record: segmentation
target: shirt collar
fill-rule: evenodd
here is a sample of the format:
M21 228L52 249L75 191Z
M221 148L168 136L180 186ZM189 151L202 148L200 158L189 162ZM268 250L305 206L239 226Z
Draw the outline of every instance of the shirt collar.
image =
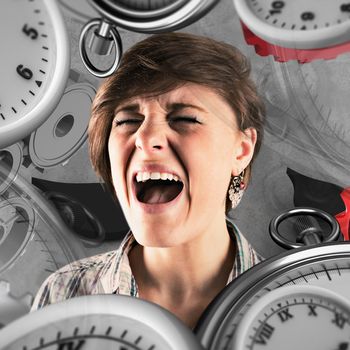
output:
M128 255L131 250L137 243L134 236L130 230L121 243L116 256L115 263L112 269L113 276L110 280L113 284L106 290L112 290L114 294L120 294L138 297L138 291L136 281L132 273ZM228 218L226 218L227 227L231 238L234 242L235 252L235 258L233 266L227 282L228 284L242 273L260 261L261 259L255 252L243 235L241 233L236 225Z

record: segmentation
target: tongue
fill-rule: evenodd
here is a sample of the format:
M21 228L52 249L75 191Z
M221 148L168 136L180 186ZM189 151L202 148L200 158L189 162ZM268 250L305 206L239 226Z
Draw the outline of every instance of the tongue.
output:
M179 194L181 190L180 186L176 184L166 185L161 184L157 184L145 190L144 194L142 197L141 201L145 203L152 204L166 203L172 200Z

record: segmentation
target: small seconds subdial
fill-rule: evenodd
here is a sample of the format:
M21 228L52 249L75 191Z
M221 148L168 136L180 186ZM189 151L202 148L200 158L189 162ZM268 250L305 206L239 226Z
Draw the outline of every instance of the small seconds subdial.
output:
M0 70L0 148L3 148L25 137L42 123L56 106L63 92L67 80L69 67L69 44L64 22L55 1L49 0L2 0L0 14L0 43L1 47Z

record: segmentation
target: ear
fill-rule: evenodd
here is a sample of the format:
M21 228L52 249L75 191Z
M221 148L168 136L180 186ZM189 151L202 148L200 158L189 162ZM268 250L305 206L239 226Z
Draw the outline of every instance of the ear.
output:
M239 138L234 158L232 171L232 175L235 176L239 175L250 163L253 156L256 142L257 138L257 132L255 128L248 128L243 131L239 131Z

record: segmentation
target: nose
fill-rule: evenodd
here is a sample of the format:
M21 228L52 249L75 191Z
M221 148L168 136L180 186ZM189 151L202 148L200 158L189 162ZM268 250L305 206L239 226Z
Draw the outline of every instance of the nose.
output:
M165 122L146 121L145 120L138 130L136 136L135 144L136 148L146 153L153 154L160 151L164 150L168 144L166 132L167 127Z

